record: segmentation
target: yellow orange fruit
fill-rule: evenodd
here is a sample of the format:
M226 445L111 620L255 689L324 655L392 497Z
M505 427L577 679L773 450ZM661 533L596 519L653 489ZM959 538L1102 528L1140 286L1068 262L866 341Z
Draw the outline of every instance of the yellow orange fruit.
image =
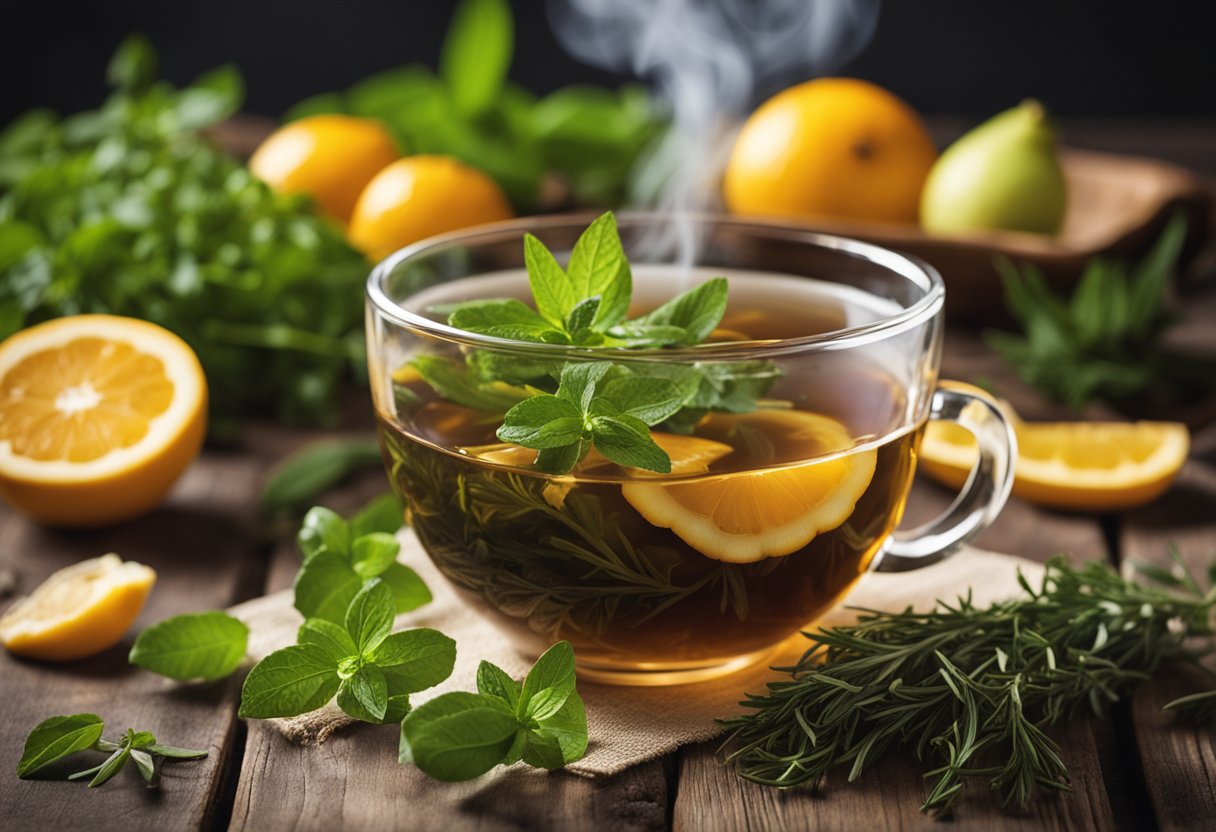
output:
M1110 423L1087 422L1030 423L1014 421L1019 450L1012 493L1032 503L1054 508L1097 512L1123 510L1150 503L1170 487L1187 458L1190 436L1184 424L1167 422ZM978 454L972 435L954 423L930 422L922 442L919 470L952 487L962 487Z
M344 224L348 222L359 195L376 173L400 157L396 144L385 126L376 120L340 115L319 115L301 119L282 126L263 141L249 161L250 170L277 191L284 193L305 193L311 196L325 213Z
M202 369L190 346L168 330L140 320L108 315L83 315L60 318L26 329L0 343L0 497L35 519L55 525L84 526L109 524L141 514L158 504L197 454L205 434L207 391Z
M693 548L708 557L727 562L746 563L790 554L806 546L815 536L835 528L846 521L873 478L877 453L870 449L836 456L830 455L853 447L853 439L844 424L828 417L803 411L763 411L729 418L736 422L761 421L766 429L780 428L826 457L784 467L724 474L691 480L664 483L662 476L628 482L621 487L624 497L650 524L670 529Z
M381 170L366 186L355 205L348 231L349 240L372 259L382 259L397 249L434 235L467 227L512 218L512 209L500 187L484 173L449 157L430 155L416 155L401 159Z
M916 222L922 187L938 153L917 113L895 95L869 82L846 78L822 78L788 88L761 105L745 123L735 143L724 176L723 191L726 204L731 213L771 217L830 218L909 223Z
M107 554L57 571L25 598L18 601L0 620L0 642L11 652L25 657L53 661L68 661L95 655L118 643L140 613L156 578L156 573L149 567L133 562L123 562L116 554Z

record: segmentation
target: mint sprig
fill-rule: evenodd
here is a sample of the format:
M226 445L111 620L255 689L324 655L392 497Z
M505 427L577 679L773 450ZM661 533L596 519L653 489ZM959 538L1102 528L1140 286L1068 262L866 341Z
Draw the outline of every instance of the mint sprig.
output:
M390 633L398 605L392 589L381 578L373 578L358 590L345 609L342 626L324 619L307 619L298 632L297 643L269 654L251 670L243 686L239 714L244 717L265 718L294 716L320 708L336 696L339 707L351 717L370 723L399 722L410 709L409 694L437 685L450 675L455 659L455 642L435 629L422 628Z
M509 765L521 760L529 765L550 770L561 768L584 755L588 740L585 707L575 688L574 657L570 643L563 641L553 646L536 661L521 684L491 662L482 661L477 672L477 693L459 692L444 694L420 706L402 720L399 758L402 763L411 763L436 780L455 781L473 779L498 765Z
M130 729L117 741L108 741L102 738L105 723L95 713L51 717L34 728L28 736L17 769L18 778L25 779L51 777L59 779L76 780L88 779L90 788L98 787L114 777L129 761L133 761L149 788L156 788L159 784L158 765L165 760L194 760L206 757L208 752L158 744L155 736L149 732ZM61 774L56 764L79 752L101 752L109 755L99 764L71 774Z
M670 458L650 436L650 427L686 433L709 411L745 412L753 409L781 372L768 360L643 365L622 360L582 362L510 355L487 349L474 349L461 361L436 355L417 356L410 364L438 395L463 406L504 415L499 439L539 451L535 466L542 471L561 475L572 470L592 447L619 465L665 473L671 470ZM642 316L627 320L634 283L612 212L595 219L577 240L565 269L537 237L524 235L524 256L535 309L517 299L479 299L444 308L449 325L477 334L532 343L625 350L692 346L706 340L720 324L728 304L728 281L720 276L688 290Z
M222 611L209 611L175 616L148 627L139 634L129 654L130 663L177 680L215 680L229 675L238 667L246 652L249 629L244 623Z

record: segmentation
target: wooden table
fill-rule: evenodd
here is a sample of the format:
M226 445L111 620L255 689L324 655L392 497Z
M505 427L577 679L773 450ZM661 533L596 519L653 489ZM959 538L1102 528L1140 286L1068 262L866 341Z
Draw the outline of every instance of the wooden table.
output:
M209 684L179 685L126 664L129 641L93 659L57 667L0 656L0 769L0 828L17 831L47 829L401 829L405 830L614 829L642 830L931 829L937 822L917 812L925 790L916 767L906 758L885 759L852 785L833 773L820 792L779 792L747 784L717 762L714 744L696 745L606 779L591 780L564 773L514 772L488 783L438 784L396 763L396 732L392 727L363 725L342 731L320 748L298 748L262 723L236 719L240 677ZM30 590L57 568L110 551L155 567L161 579L135 629L180 612L218 608L288 586L299 562L290 541L260 529L251 509L261 480L275 460L319 434L254 425L239 448L207 450L161 509L146 518L111 530L88 533L45 530L0 508L0 599ZM1182 676L1166 674L1114 709L1108 721L1076 719L1058 732L1075 792L1036 801L1025 815L1006 814L986 789L970 787L959 807L956 821L965 829L1216 829L1216 732L1179 723L1160 711L1161 704L1190 689ZM1121 516L1092 517L1050 513L1013 499L978 544L1042 561L1060 551L1119 564L1131 558L1163 562L1171 542L1189 562L1205 566L1216 553L1216 423L1195 432L1192 459L1173 491L1153 506ZM150 729L168 743L211 750L206 761L167 767L161 791L140 789L133 770L96 792L60 782L19 781L12 773L27 731L48 715L86 711L100 713L112 729ZM956 328L949 331L944 376L990 380L1030 419L1058 415L983 348L977 334ZM1210 297L1187 303L1189 319L1179 338L1216 349L1216 302ZM327 495L323 502L346 511L386 487L382 473L369 473ZM918 481L910 506L911 521L937 511L950 500L947 492ZM1097 131L1092 146L1104 146Z

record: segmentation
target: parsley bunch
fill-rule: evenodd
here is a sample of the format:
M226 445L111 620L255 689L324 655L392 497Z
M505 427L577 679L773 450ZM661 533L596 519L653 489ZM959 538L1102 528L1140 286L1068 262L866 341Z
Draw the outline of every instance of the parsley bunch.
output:
M361 284L369 266L346 242L340 228L315 214L304 197L276 195L234 159L213 147L201 131L238 110L243 94L241 78L231 66L214 70L180 91L156 80L156 57L145 40L133 36L120 47L109 66L109 80L116 90L100 109L61 119L46 111L34 111L10 124L0 135L0 338L48 318L79 313L110 313L147 319L180 334L198 354L209 381L213 433L229 429L250 411L271 409L281 421L323 423L335 421L338 385L351 374L364 374Z
M424 354L409 363L439 396L468 407L505 414L497 435L502 441L539 450L538 469L555 474L569 473L593 447L619 465L669 473L670 458L650 437L650 426L687 433L707 411L748 412L781 374L774 362L743 360L675 364L629 360L627 350L693 346L702 342L717 328L727 308L727 279L717 277L680 294L650 312L628 320L633 277L620 240L614 215L609 211L593 221L578 238L565 269L537 237L524 235L525 261L535 309L513 298L467 301L447 308L448 324L467 331L498 338L543 344L614 349L621 358L612 361L572 362L479 349L469 351L464 361Z

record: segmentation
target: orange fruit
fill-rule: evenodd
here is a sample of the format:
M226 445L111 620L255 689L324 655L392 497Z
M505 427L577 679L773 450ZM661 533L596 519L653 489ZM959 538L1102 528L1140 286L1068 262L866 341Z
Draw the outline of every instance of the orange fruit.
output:
M822 458L783 467L725 474L665 484L661 475L629 482L621 487L626 500L651 524L670 529L698 552L723 562L747 563L790 554L806 546L815 537L844 523L871 482L876 464L876 450L867 450L838 455L854 446L853 438L843 424L829 417L803 411L760 411L718 418L768 431L781 430L787 440L796 440Z
M368 182L382 169L400 157L392 136L380 122L370 119L339 115L319 115L301 119L282 126L263 141L249 161L250 171L280 193L305 193L311 196L325 213L344 224L348 222L359 195Z
M1019 446L1012 493L1030 502L1054 508L1088 511L1114 511L1132 508L1152 501L1169 488L1186 460L1189 448L1189 434L1184 424L1167 422L1107 423L1090 422L1029 423L1014 421ZM927 426L922 443L919 469L935 479L957 489L962 487L978 454L972 434L952 423L932 422Z
M788 88L761 105L745 123L735 143L725 173L723 189L726 205L732 213L775 217L826 218L916 223L922 187L938 153L918 115L904 102L886 90L865 81L846 78L822 78Z
M116 554L108 554L56 571L28 597L20 600L0 619L0 642L12 653L31 658L55 661L67 661L95 655L117 643L137 618L156 579L156 573L149 567L133 562L123 562Z
M178 336L156 325L135 319L105 315L82 315L60 318L26 329L0 343L0 497L37 520L57 525L86 526L112 523L143 513L158 504L197 454L205 434L207 390L203 372L193 351Z
M434 235L467 227L512 218L512 209L500 187L487 175L452 158L432 155L416 155L401 159L384 168L369 182L356 203L348 230L350 242L373 259L380 260L402 247Z

